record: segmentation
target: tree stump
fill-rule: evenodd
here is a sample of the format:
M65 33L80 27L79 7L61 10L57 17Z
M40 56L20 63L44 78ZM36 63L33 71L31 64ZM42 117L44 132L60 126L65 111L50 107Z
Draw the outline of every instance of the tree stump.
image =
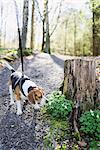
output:
M88 110L94 107L99 104L100 100L100 57L71 57L65 61L64 70L64 79L63 90L63 94L65 94L77 102L79 101L81 105L82 110Z

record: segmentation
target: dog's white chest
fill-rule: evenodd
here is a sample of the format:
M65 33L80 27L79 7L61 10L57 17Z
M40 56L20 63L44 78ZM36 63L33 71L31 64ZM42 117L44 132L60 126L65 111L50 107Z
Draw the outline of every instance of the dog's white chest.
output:
M22 88L25 95L28 96L28 89L30 86L35 87L36 87L36 84L30 80L26 80L23 85Z

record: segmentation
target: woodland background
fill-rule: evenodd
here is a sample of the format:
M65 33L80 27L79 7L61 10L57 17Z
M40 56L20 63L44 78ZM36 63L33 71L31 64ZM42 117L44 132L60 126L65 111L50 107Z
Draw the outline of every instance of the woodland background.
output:
M37 50L49 53L55 52L68 55L84 55L82 56L92 55L96 56L100 55L100 19L100 1L98 0L71 0L73 1L67 0L40 0L42 1L36 0L0 0L0 50L5 49L15 49L19 48L18 31L18 22L22 41L22 47L23 49L28 48L32 50Z

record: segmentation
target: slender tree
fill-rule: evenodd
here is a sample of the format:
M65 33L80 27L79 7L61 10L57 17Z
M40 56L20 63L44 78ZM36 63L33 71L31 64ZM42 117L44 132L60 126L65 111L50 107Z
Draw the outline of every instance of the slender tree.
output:
M0 22L0 48L2 44L2 42L1 44L2 36L2 29L3 19L2 14L3 16L3 9L2 0L0 3L1 4L0 9L0 19L1 17Z
M18 50L20 50L22 49L22 44L21 41L22 43L21 38L21 31L19 23L19 17L18 6L16 2L16 0L14 0L15 9L16 17L17 24L18 38L19 41ZM17 52L20 53L19 51Z
M39 8L39 4L37 0L35 0L38 10L42 23L42 30L43 34L42 39L42 47L41 51L45 52L50 54L51 53L50 48L50 39L53 34L55 31L57 27L59 20L61 11L62 1L64 0L61 0L59 4L56 8L55 10L57 10L58 7L59 9L59 10L56 23L52 28L52 31L50 32L49 16L49 15L51 12L52 8L51 7L49 11L48 8L48 4L49 0L45 0L43 1L44 5L43 16L42 16ZM50 22L52 22L51 20Z
M33 49L34 49L34 7L35 9L34 4L35 6L34 0L32 0L32 8L31 21L31 35L30 48Z
M27 37L28 23L29 7L29 0L24 0L23 11L23 20L22 33L22 38L21 36L22 42L22 49L25 49L26 47Z
M74 13L74 55L76 55L76 13Z
M95 20L95 55L98 56L100 55L100 6L99 4L96 8L95 15L96 19Z
M64 42L64 51L66 55L67 43L67 31L68 19L66 19L65 22L65 29Z
M3 43L5 49L6 46L6 30L7 24L6 26L6 22L5 20L4 27L4 45Z
M43 19L42 22L42 33L43 31L42 38L42 47L41 51L44 52L44 48L45 42L44 37L45 39L45 30L44 25L45 19Z
M92 32L93 46L93 56L97 56L100 55L100 45L99 47L100 43L100 1L99 4L97 0L91 0L92 4L92 15L93 13L92 19L92 23L93 21L92 26Z
M49 28L49 21L48 8L48 0L44 0L44 13L45 19L44 17L45 22L44 20L45 32L46 32L45 37L45 41L44 52L51 54L49 53L51 53L50 50L50 41Z

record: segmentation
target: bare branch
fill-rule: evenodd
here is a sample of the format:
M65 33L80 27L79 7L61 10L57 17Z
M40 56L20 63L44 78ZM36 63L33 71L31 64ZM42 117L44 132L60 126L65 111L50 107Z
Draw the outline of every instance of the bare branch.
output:
M18 10L18 6L16 2L16 0L14 0L15 8L16 15L17 23L18 36L19 42L19 49L22 50L21 35L21 30L20 32L21 29L20 28L18 16L19 14Z
M53 20L56 12L59 7L59 4L56 5L58 6L56 6L52 16L51 21L52 22L53 22L52 19Z
M53 29L50 35L50 37L51 37L57 27L59 20L61 12L62 1L64 0L61 0L59 6L59 11L56 24Z
M2 0L0 3L1 4L0 11L0 19L1 17L0 23L0 47L1 45L2 36L1 35L2 35L2 31L3 19L2 14L3 16L3 9Z
M35 2L37 6L38 12L40 16L41 21L43 22L43 17L40 11L39 4L37 0L34 0L34 2Z
M17 27L20 28L19 24L18 13L19 15L18 8L16 1L14 0L15 7L16 15L17 23Z
M53 7L54 6L51 6L48 11L48 13L50 13ZM53 4L53 0L52 1L51 3Z

